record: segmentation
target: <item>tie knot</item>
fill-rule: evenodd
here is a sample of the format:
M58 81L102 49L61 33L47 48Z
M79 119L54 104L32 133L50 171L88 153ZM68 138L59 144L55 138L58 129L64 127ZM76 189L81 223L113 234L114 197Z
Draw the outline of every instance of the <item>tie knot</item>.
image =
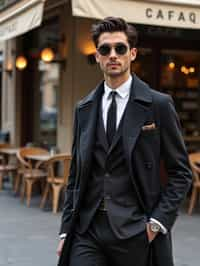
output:
M113 90L110 92L110 96L112 99L116 99L115 98L117 94L117 92Z

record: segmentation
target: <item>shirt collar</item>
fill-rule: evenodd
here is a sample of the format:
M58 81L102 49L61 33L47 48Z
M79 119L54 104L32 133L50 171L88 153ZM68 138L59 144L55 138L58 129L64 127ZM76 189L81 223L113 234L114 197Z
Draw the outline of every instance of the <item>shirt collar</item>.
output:
M126 98L130 93L130 89L132 81L132 76L130 75L127 81L126 81L121 85L117 88L115 90L117 93L121 98ZM106 83L105 81L104 84L104 89L105 97L108 99L109 96L111 91L113 91L113 89L109 87Z

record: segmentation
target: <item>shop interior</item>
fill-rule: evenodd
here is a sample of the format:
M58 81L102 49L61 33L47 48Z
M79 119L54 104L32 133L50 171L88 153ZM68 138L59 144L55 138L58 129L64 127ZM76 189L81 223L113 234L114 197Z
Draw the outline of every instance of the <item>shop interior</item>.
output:
M145 81L150 84L153 88L162 92L170 94L174 100L175 106L179 116L182 128L182 132L189 152L200 149L200 58L199 41L195 30L186 30L156 27L146 27L138 26L143 35L139 37L138 54L137 59L132 66L132 70Z

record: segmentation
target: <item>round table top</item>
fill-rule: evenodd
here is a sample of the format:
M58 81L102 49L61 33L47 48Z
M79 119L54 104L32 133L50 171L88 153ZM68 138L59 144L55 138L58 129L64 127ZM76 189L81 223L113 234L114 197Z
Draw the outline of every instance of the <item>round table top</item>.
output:
M0 151L0 153L2 153L10 155L16 155L19 149L20 148L1 148Z
M27 155L26 158L34 160L42 161L46 161L52 158L53 156L54 155L46 154L43 154L39 155Z

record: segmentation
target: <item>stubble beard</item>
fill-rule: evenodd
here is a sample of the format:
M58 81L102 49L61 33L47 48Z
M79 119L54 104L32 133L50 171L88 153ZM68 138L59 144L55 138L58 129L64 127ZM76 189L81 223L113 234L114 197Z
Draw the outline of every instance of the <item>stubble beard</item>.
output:
M105 76L112 78L114 78L122 76L129 70L129 67L127 67L120 69L121 70L115 72L115 71L110 70L110 71L106 69L103 70Z

